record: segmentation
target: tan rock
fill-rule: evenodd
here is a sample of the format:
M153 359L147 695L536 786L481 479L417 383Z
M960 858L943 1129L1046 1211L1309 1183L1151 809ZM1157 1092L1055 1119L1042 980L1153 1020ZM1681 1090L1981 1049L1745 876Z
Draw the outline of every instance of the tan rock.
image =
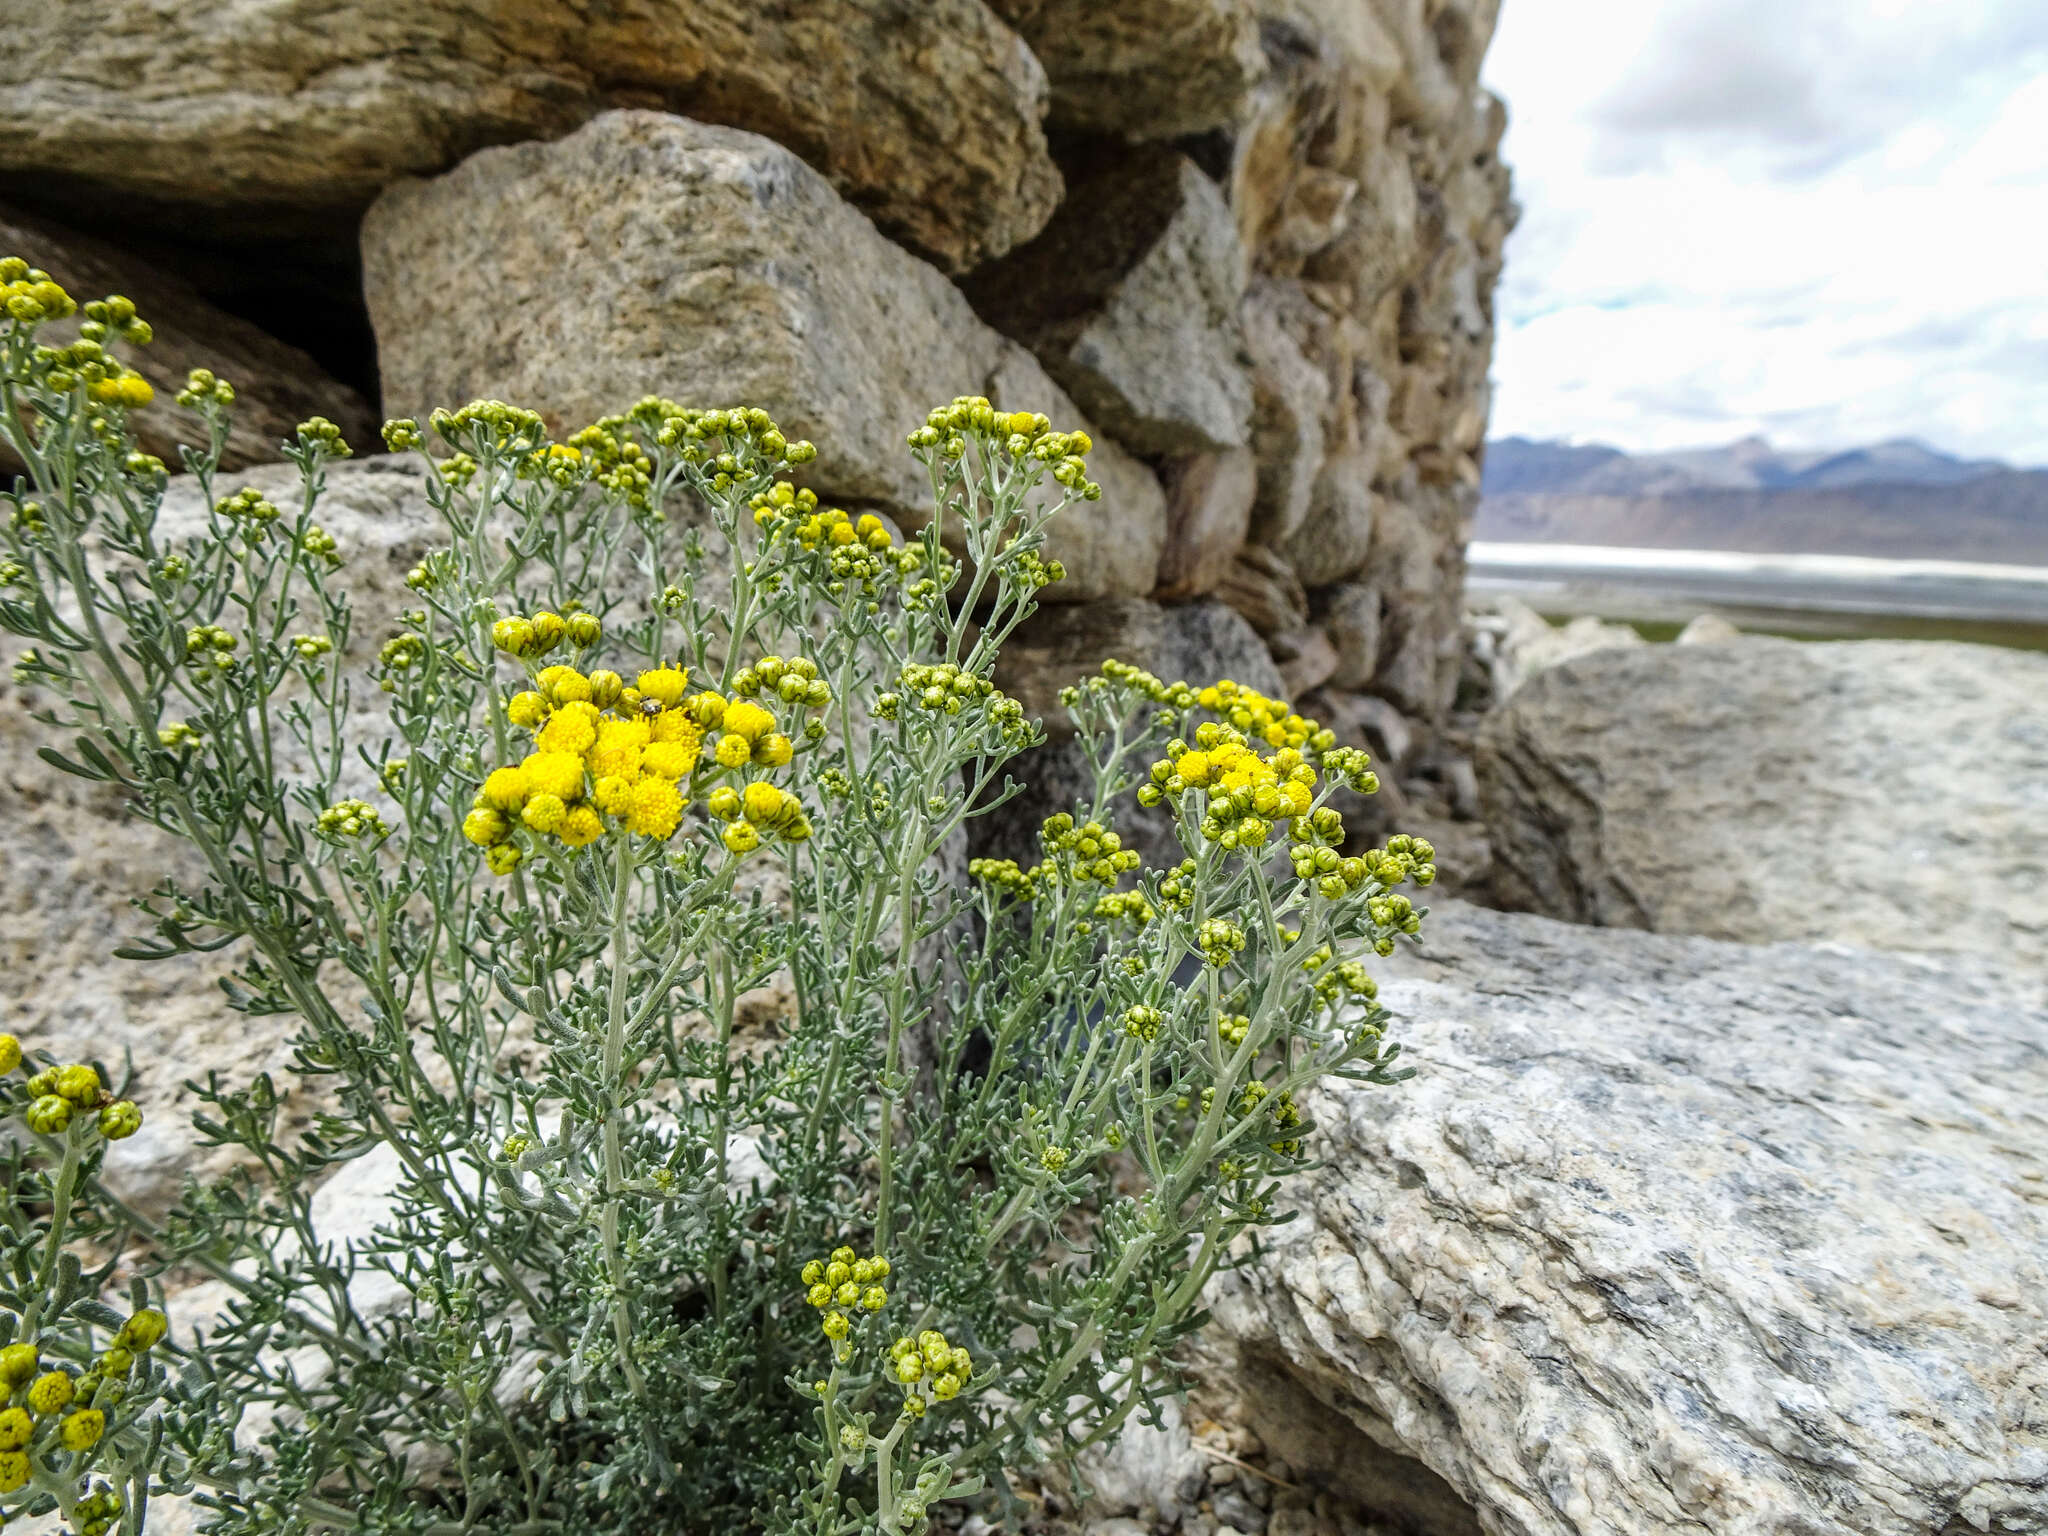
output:
M1281 674L1286 698L1295 699L1329 681L1338 670L1340 657L1329 635L1321 627L1312 627L1276 638L1270 643Z
M0 169L64 199L136 200L159 216L199 206L315 227L333 212L354 212L399 176L439 172L486 144L559 136L610 105L654 105L771 135L804 156L893 236L961 271L1032 236L1058 202L1061 184L1042 135L1048 84L1030 49L979 0L819 0L769 8L732 1L592 7L569 0L369 0L338 13L322 0L69 0L60 9L0 11Z
M880 506L911 527L930 516L928 479L903 442L932 406L963 394L986 394L1008 408L1041 410L1064 426L1093 427L1026 351L987 328L944 275L891 243L796 156L765 138L657 113L616 111L557 142L483 151L443 178L394 185L364 220L365 289L380 342L386 411L403 415L485 394L532 405L558 430L572 428L653 392L704 404L754 402L820 448L815 484L822 496ZM1150 592L1164 536L1164 497L1153 475L1100 434L1089 467L1105 494L1062 517L1051 546L1071 575L1047 595L1062 602Z
M1250 544L1240 552L1215 594L1247 619L1257 633L1269 637L1306 628L1309 610L1305 592L1284 557L1265 547Z
M211 305L186 283L102 241L0 205L0 254L16 254L48 272L81 303L119 293L133 300L155 333L150 346L119 349L121 357L154 385L157 399L129 417L143 448L178 469L178 446L199 441L199 418L174 404L190 370L202 366L231 381L238 392L231 430L221 462L225 470L281 459L280 445L301 421L320 414L335 422L358 452L375 447L377 422L368 403L355 390L331 378L306 353ZM76 320L52 326L43 337L53 345L76 338Z
M1022 34L1045 67L1052 84L1051 118L1056 125L1136 139L1176 138L1235 124L1244 109L1248 92L1265 71L1266 60L1259 43L1256 7L1247 0L1052 0L991 0L994 9Z
M1347 582L1318 592L1311 607L1336 649L1338 660L1329 680L1339 689L1358 689L1369 685L1378 668L1381 624L1381 597L1372 587Z
M1369 558L1376 519L1377 498L1371 486L1372 468L1364 453L1354 449L1331 455L1318 475L1304 522L1283 548L1304 586L1314 589L1341 581L1359 571Z
M1211 593L1227 576L1245 539L1257 483L1257 465L1250 452L1242 448L1170 461L1164 477L1167 506L1167 534L1159 565L1156 598L1171 603Z
M1177 455L1243 446L1247 439L1252 393L1237 312L1246 282L1245 261L1224 194L1193 162L1169 149L1153 149L1114 159L1106 168L1075 182L1060 212L1036 240L976 273L966 286L970 298L989 323L1030 348L1079 404L1123 445L1143 455Z
M1282 546L1300 529L1307 517L1325 451L1324 420L1332 405L1328 378L1304 350L1289 320L1299 317L1302 300L1298 292L1271 281L1254 284L1241 310L1246 338L1253 361L1254 410L1251 442L1260 467L1250 536L1259 543Z

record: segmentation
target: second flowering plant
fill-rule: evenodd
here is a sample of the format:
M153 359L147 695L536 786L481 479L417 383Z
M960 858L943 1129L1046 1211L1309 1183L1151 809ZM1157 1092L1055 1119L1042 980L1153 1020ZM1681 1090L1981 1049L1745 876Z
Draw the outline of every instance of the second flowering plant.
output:
M324 1110L305 1136L280 1131L284 1085L209 1083L196 1134L245 1151L245 1175L189 1194L166 1226L122 1210L84 1164L67 1165L84 1231L212 1274L229 1300L217 1317L170 1314L172 1358L106 1438L125 1496L100 1491L98 1449L52 1450L12 1509L90 1507L140 1530L151 1497L189 1492L215 1531L628 1532L754 1528L828 1535L920 1531L941 1499L1003 1499L1006 1472L1072 1459L1174 1388L1171 1358L1216 1270L1255 1257L1243 1234L1276 1218L1275 1182L1313 1154L1303 1091L1325 1077L1395 1080L1367 962L1420 921L1400 887L1434 875L1426 843L1349 850L1331 790L1374 788L1369 765L1284 704L1222 680L1163 680L1116 661L1066 694L1094 785L1016 858L964 860L965 825L1016 792L1004 768L1043 738L995 679L998 651L1052 580L1044 532L1065 505L1093 496L1086 436L974 397L939 406L908 440L931 485L932 517L916 535L826 507L798 483L813 453L757 409L698 410L653 398L556 442L533 413L493 401L386 427L388 448L420 452L421 489L442 530L369 677L347 675L349 552L318 521L340 435L316 420L287 445L302 483L289 505L214 484L231 391L199 374L182 396L207 442L186 463L207 512L182 529L166 518L167 467L135 450L124 416L147 388L112 356L117 311L102 305L70 347L37 339L71 299L17 261L0 346L0 429L29 472L8 491L0 625L32 642L16 670L42 701L55 765L118 785L143 817L203 854L204 880L162 885L139 957L219 950L250 1027L294 1031L296 1072ZM314 1192L355 1163L387 1178L386 1216L369 1231L319 1231ZM1147 870L1116 824L1133 796L1170 820L1182 857Z

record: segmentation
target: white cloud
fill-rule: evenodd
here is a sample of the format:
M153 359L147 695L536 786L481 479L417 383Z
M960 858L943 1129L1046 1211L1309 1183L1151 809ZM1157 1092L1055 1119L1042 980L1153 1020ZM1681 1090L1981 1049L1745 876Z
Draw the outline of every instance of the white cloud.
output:
M2048 464L2048 4L2023 0L1508 0L1486 74L1511 108L1507 149L1526 216L1511 243L1501 297L1494 430L1658 450L1763 433L1787 445L1825 447L1910 435L1957 452Z

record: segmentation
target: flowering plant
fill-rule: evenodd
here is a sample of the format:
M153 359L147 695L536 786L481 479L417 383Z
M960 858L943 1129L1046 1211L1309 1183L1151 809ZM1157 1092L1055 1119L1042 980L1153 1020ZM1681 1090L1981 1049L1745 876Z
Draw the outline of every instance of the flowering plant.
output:
M213 483L233 391L203 372L182 393L208 444L184 455L205 515L181 531L166 515L167 466L135 449L125 418L149 390L111 351L147 337L124 300L91 305L68 346L37 336L74 306L42 273L1 261L0 430L27 471L8 492L0 626L33 642L15 670L44 700L54 766L119 786L140 816L200 851L205 880L161 885L138 957L218 949L251 1027L291 1029L314 1129L284 1136L277 1084L201 1084L200 1135L246 1153L244 1173L188 1192L166 1225L125 1210L95 1177L99 1140L133 1128L93 1067L9 1059L20 1122L0 1385L29 1399L26 1439L0 1453L1 1504L139 1531L151 1494L190 1493L214 1531L611 1532L744 1526L823 1535L921 1530L934 1506L1101 1443L1176 1384L1170 1362L1212 1273L1256 1255L1239 1236L1277 1218L1276 1183L1307 1156L1303 1090L1326 1076L1397 1080L1364 956L1416 931L1420 915L1395 887L1434 875L1420 840L1347 855L1332 787L1375 788L1365 756L1251 689L1169 683L1114 661L1064 695L1095 772L1088 800L1046 822L1035 859L963 860L964 825L1016 793L1003 768L1042 736L994 680L998 650L1060 569L1042 556L1047 523L1092 485L1086 436L973 397L936 408L907 445L928 473L935 515L916 536L823 506L796 482L814 452L756 409L698 410L651 398L555 443L534 413L493 401L386 426L389 449L422 452L422 493L444 529L373 669L384 723L366 735L348 647L347 553L315 520L341 438L317 419L285 446L302 486L288 506ZM200 1266L227 1300L216 1317L107 1309L65 1245L112 1253L135 1234L163 1268ZM385 1179L383 1215L368 1231L321 1232L315 1191L348 1163ZM1112 826L1130 792L1170 818L1185 857L1148 871ZM13 1348L92 1365L61 1396Z

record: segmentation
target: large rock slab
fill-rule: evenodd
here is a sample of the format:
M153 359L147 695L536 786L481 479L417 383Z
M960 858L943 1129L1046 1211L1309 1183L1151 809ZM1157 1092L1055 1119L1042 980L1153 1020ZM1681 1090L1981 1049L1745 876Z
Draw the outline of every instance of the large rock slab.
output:
M757 403L820 448L814 481L821 495L883 508L908 525L930 515L928 478L903 444L931 407L961 395L986 394L1007 408L1041 410L1063 427L1092 426L1027 351L985 326L942 273L892 244L798 157L763 137L653 112L609 112L560 142L484 150L444 177L394 185L364 219L365 289L379 342L386 413L409 414L483 395L520 401L568 430L651 393L706 404ZM1164 495L1151 473L1099 434L1089 473L1104 487L1101 501L1073 508L1055 527L1051 549L1070 571L1046 596L1067 603L1151 591L1165 534Z
M1748 637L1721 645L1600 650L1530 679L1483 727L1476 756L1503 900L1568 920L1744 940L1833 939L1880 948L1978 952L2042 966L2048 955L2048 655L1947 643L1881 642L1818 644Z
M1044 64L1052 84L1051 118L1060 127L1137 139L1175 138L1234 125L1246 108L1248 92L1268 67L1259 40L1257 9L1249 0L1062 0L991 0L992 7L1020 32Z
M1303 1217L1264 1239L1264 1258L1213 1288L1218 1360L1266 1443L1283 1448L1299 1479L1406 1514L1431 1534L1479 1529L1491 1536L1904 1536L2048 1531L2048 998L2038 972L1818 946L1757 947L1582 928L1452 905L1430 917L1419 955L1385 963L1383 992L1417 1077L1391 1090L1341 1085L1312 1097L1321 1166L1283 1191Z
M958 271L1031 237L1058 203L1062 183L1042 135L1048 83L1030 49L979 0L807 0L801 5L751 6L741 0L593 7L570 0L372 0L337 11L324 0L68 0L62 7L0 9L0 170L62 205L213 209L311 228L336 212L356 213L397 177L442 171L483 145L561 135L610 105L652 105L769 134L805 156L890 233Z
M1237 311L1248 277L1230 208L1221 189L1188 158L1161 148L1120 157L1094 174L1076 179L1061 210L1036 240L976 273L966 288L980 313L1006 334L1032 349L1055 379L1124 446L1147 455L1183 455L1239 448L1247 442L1253 398Z
M377 421L359 392L329 377L311 357L249 323L215 308L184 282L97 239L0 205L0 254L14 254L47 271L81 303L119 293L133 300L155 333L150 346L122 349L122 357L155 387L157 399L129 416L142 448L178 468L178 446L201 440L200 420L174 403L191 369L204 367L229 380L237 390L232 427L220 462L225 470L281 459L281 445L299 423L320 414L337 423L350 443L361 450L375 444ZM50 344L76 339L76 318L44 334Z

